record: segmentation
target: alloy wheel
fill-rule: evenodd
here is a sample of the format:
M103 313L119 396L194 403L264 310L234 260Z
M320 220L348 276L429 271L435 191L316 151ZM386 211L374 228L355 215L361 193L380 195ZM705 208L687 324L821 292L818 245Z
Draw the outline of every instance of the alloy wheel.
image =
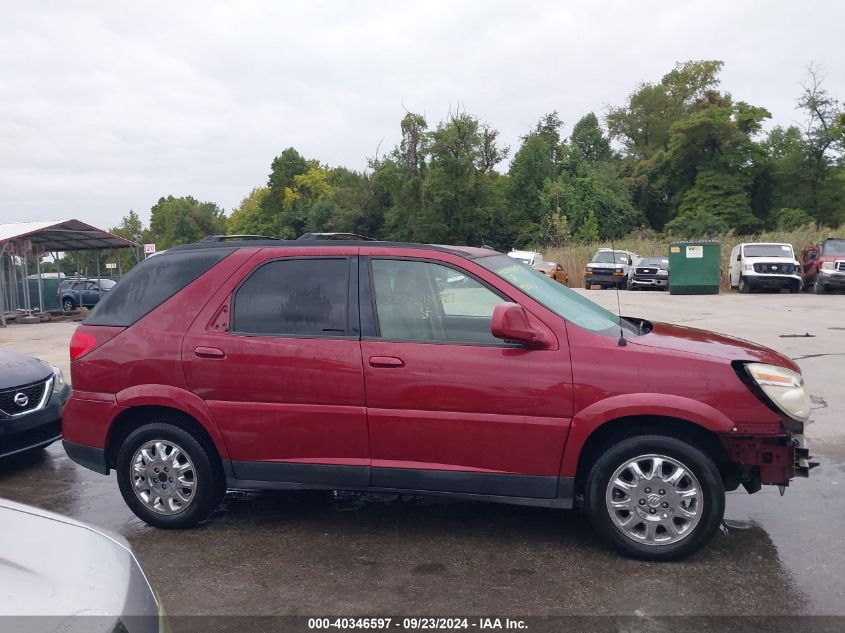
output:
M701 487L694 473L680 461L666 455L648 454L631 458L617 468L611 477L606 490L606 507L614 525L628 538L639 543L656 546L673 544L683 539L693 532L702 515L704 499Z
M167 440L156 439L144 443L135 452L129 466L133 490L139 501L146 507L158 514L173 515L183 512L195 500L197 489L197 471L190 457L179 445Z

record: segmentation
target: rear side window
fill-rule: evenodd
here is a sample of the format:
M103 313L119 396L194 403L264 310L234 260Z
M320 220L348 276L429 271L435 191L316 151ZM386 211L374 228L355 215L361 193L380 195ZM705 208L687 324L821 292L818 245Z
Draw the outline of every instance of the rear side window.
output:
M342 336L347 335L349 266L349 258L307 258L270 261L260 266L241 284L234 297L232 330L237 333L282 336Z
M223 259L236 249L210 249L206 251L189 251L164 254L149 258L142 262L121 279L99 302L85 322L88 325L121 326L125 327L131 325L167 300Z

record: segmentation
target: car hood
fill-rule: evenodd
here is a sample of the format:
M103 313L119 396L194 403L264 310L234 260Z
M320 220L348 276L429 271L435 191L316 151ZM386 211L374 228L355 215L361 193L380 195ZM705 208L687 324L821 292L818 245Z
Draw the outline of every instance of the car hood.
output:
M830 255L828 256L820 256L814 261L821 262L832 262L845 260L845 255Z
M800 371L796 364L787 357L769 348L741 339L699 329L662 323L653 323L653 328L651 332L629 340L630 343L641 346L690 353L723 359L727 361L743 360L767 363L786 367L795 371Z
M158 611L151 589L127 542L121 537L72 519L0 498L0 523L3 527L3 537L0 541L0 616L16 615L71 616L83 612L122 615L156 615Z
M43 361L20 353L0 350L0 390L12 388L47 379L52 373L52 367Z

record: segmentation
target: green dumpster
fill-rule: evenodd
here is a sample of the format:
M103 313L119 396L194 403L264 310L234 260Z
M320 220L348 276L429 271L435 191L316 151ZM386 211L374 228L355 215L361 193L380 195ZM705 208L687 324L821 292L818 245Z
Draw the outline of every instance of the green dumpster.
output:
M669 247L669 259L670 279L669 286L670 294L718 294L720 283L720 268L721 262L720 243L713 241L700 241L698 242L672 242Z

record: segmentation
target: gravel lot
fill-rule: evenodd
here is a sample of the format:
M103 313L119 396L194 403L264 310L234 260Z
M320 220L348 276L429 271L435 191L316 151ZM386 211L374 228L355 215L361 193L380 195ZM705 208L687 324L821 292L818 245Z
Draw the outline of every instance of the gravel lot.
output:
M620 296L623 314L715 330L759 342L788 354L802 367L816 406L807 434L820 465L808 480L797 480L781 499L775 487L751 496L740 490L729 495L725 527L709 547L685 562L670 564L643 563L620 558L595 541L584 518L578 512L383 495L340 493L231 493L212 521L198 529L178 532L158 531L143 524L124 506L114 476L103 477L70 463L59 444L29 457L0 463L0 495L76 517L123 534L134 546L169 614L236 615L410 614L425 615L699 615L716 614L761 615L812 614L844 615L845 537L845 433L841 419L845 401L842 379L845 361L845 296L779 295L672 296L656 292L622 292ZM0 328L0 346L35 355L68 371L67 345L75 324L59 323ZM617 307L613 291L579 291L609 308Z

